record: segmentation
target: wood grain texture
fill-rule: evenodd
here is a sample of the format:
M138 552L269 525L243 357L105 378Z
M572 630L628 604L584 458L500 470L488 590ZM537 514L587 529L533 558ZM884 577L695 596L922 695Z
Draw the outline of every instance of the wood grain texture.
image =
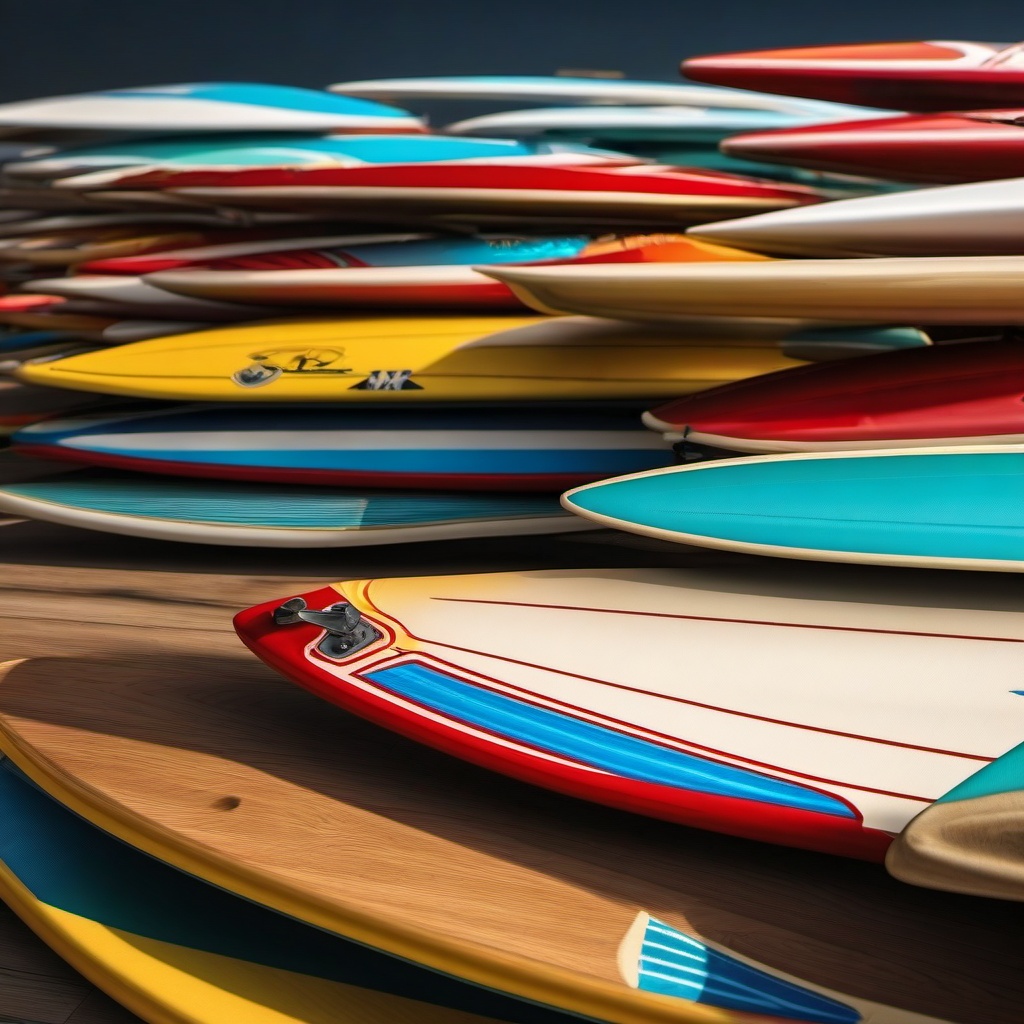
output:
M229 624L237 608L307 589L315 579L544 567L687 564L680 550L595 537L415 546L345 557L302 553L235 552L93 535L21 522L0 529L0 659L37 658L8 672L0 687L0 710L7 724L52 770L144 823L162 838L212 862L236 863L318 915L386 921L408 935L472 941L480 958L523 966L548 963L601 985L617 985L614 950L639 908L778 969L840 992L963 1024L1019 1024L1024 985L1019 969L1024 947L1018 906L910 888L886 876L879 867L708 834L581 803L514 782L428 750L353 718L283 681L241 648ZM87 1015L66 1024L107 1024ZM681 1005L666 998L665 1021Z
M276 889L321 922L379 917L440 942L461 940L509 964L551 963L584 977L615 983L614 949L639 909L819 985L967 1024L979 1022L978 1007L1004 1003L988 1020L1016 1022L1024 989L1014 959L1024 951L1020 929L1007 929L1006 908L900 887L877 868L756 846L601 810L512 783L410 744L342 713L287 685L242 655L193 652L201 634L181 629L171 645L157 644L113 660L51 658L23 664L8 672L0 688L3 727L62 777L88 786L98 804L122 808L163 839L208 861L234 865L240 889L265 895ZM203 636L206 649L224 647L229 636Z
M933 804L915 818L893 844L886 857L886 866L894 876L910 883L942 890L964 892L983 897L1024 900L1024 791L1014 790L967 800Z

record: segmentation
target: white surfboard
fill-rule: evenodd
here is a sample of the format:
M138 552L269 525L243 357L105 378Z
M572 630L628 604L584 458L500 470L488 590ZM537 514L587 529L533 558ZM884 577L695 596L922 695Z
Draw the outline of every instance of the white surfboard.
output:
M1024 178L953 185L841 200L816 206L779 211L697 226L691 233L702 240L781 255L806 256L932 256L1020 254L1024 222Z
M331 92L385 102L417 100L526 101L530 102L626 105L669 105L788 111L819 111L837 120L852 116L864 108L737 89L708 86L685 82L633 81L612 77L536 76L509 75L505 76L448 76L350 81L327 86ZM870 110L870 116L884 116L888 112Z
M77 129L148 132L243 131L316 131L347 130L422 131L422 121L405 111L375 103L349 99L309 89L251 83L211 82L147 86L43 98L0 104L0 133L16 134L18 129Z
M748 566L665 570L583 570L360 581L337 584L335 601L349 600L376 639L347 655L299 629L294 649L286 650L288 625L276 630L277 667L337 703L434 746L534 783L670 820L837 853L881 859L891 839L924 807L1019 743L1024 731L1024 698L1019 693L1024 620L1020 589L1007 581L878 569Z
M47 294L59 295L71 299L98 303L112 311L120 307L128 307L130 314L136 318L148 315L155 317L166 316L172 319L199 321L230 321L261 318L268 315L266 307L250 307L174 294L148 283L141 278L124 275L92 275L83 274L60 278L44 279L31 282L31 286Z

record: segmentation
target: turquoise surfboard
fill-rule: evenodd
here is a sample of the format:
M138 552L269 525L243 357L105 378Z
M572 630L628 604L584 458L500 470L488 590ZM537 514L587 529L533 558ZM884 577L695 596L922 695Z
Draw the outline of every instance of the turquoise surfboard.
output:
M564 512L553 495L383 491L323 487L299 489L288 485L177 480L106 471L85 471L0 487L0 510L11 515L101 531L157 539L257 547L332 547L508 535L556 533L591 528L587 522Z
M576 488L563 495L563 506L596 523L673 541L741 552L821 560L1024 572L1024 447L1004 445L787 455L727 460L637 474Z

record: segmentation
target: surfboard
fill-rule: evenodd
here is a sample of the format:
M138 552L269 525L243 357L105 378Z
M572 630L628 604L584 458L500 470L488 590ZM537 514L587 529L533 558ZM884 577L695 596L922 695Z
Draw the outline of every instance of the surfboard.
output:
M82 273L67 277L38 279L30 282L30 287L67 298L102 303L113 314L120 314L135 318L148 316L197 321L236 321L257 319L269 315L263 306L249 306L180 295L167 291L139 277Z
M0 486L0 509L10 515L122 535L196 543L274 548L341 547L486 537L549 534L593 528L587 522L565 513L552 495L463 493L325 488L296 490L292 485L176 480L103 470L85 470L46 479Z
M64 176L47 182L51 189L101 196L124 185L126 190L165 188L179 181L217 184L236 175L260 173L255 180L272 184L289 184L292 177L288 172L323 170L341 171L381 167L400 168L407 177L413 169L425 164L513 167L598 168L639 167L644 161L628 154L571 143L545 142L524 143L513 139L464 139L446 136L370 136L344 143L346 149L358 150L361 141L366 159L323 157L319 160L305 161L282 159L238 164L195 161L151 160L132 165L121 165ZM409 142L416 140L408 149L409 159L403 159ZM415 142L428 143L417 148Z
M900 879L917 885L980 896L1021 901L1024 897L1024 879L1015 843L1022 809L1020 785L1024 747L1018 746L991 764L985 765L919 814L906 828L888 852L886 864L891 873Z
M290 237L284 235L251 241L234 241L211 245L202 245L163 250L159 252L83 261L77 268L77 272L95 274L120 274L138 276L159 271L203 264L209 261L237 258L270 252L326 248L375 243L419 240L435 237L427 234L395 233L349 233L330 235L324 234Z
M765 566L676 570L582 570L354 581L249 609L236 617L237 632L259 658L319 696L411 738L513 777L622 809L751 838L880 861L892 839L920 810L1019 741L1024 705L1011 689L1024 632L1017 621L1022 603L1003 586L975 588L974 601L935 595L919 576L902 584L876 575L801 571L782 577ZM901 687L879 667L899 659ZM864 679L887 679L885 694ZM356 625L338 625L345 610ZM685 665L673 653L686 650Z
M0 800L5 826L0 833L0 896L43 938L102 989L147 1020L220 1024L233 1020L264 1024L413 1024L484 1024L495 1019L480 1014L497 1013L502 1020L556 1024L569 1018L465 984L310 927L197 880L138 851L93 826L39 790L4 757L0 761Z
M507 111L475 117L450 124L444 130L456 136L485 136L516 138L560 138L578 141L590 140L611 143L622 141L656 141L695 144L715 144L732 134L818 123L826 117L769 110L684 106L595 106L541 108Z
M4 903L0 900L0 1002L10 1019L27 1024L140 1024L140 1019L93 986L34 934Z
M682 63L683 74L697 81L727 86L756 89L823 100L919 111L968 110L1019 103L1024 97L1024 77L1020 44L991 43L957 40L922 41L866 43L749 51L691 58Z
M0 685L0 724L5 752L37 783L71 809L125 841L199 877L315 926L488 988L613 1024L754 1022L759 1016L841 1024L933 1024L937 1020L975 1024L980 999L993 1024L1015 1024L1022 986L1010 956L993 956L976 924L948 897L881 884L882 874L848 872L805 855L774 855L710 833L698 842L672 825L633 818L505 781L381 731L261 672L255 663L223 655L197 660L151 636L108 661L78 658L72 679L61 658L11 666ZM955 918L980 937L980 950L949 924Z
M524 303L540 311L635 319L665 320L677 316L709 316L798 317L858 323L937 325L1001 325L1017 323L1024 314L1024 299L1020 287L1024 258L1017 256L970 256L861 259L792 259L761 263L729 262L608 266L480 267L480 271L509 285Z
M390 306L474 308L487 307L522 309L522 304L507 287L474 271L471 265L482 262L499 264L568 259L588 251L589 241L585 236L539 239L499 238L442 238L267 253L205 262L200 269L169 270L146 276L145 285L186 297L205 301L292 306Z
M681 543L781 557L1014 572L1024 571L1024 527L1019 513L1024 496L1024 449L1019 446L968 446L789 454L719 460L629 476L577 488L563 494L563 506L595 523Z
M107 226L71 227L65 230L42 231L12 238L0 244L0 260L64 266L76 265L76 271L83 270L85 264L135 258L170 251L253 245L253 251L288 245L295 239L296 224L220 227L156 223L148 226L145 219L136 214L132 223Z
M20 430L11 441L18 451L31 455L108 467L216 479L351 486L443 489L558 491L578 483L676 463L672 450L660 436L643 428L636 410L502 408L397 409L382 418L376 410L287 408L264 410L186 407L154 412L52 420Z
M646 425L672 438L732 451L766 453L974 444L1024 444L1024 348L1018 341L985 341L916 349L859 359L851 364L822 364L790 370L710 390L672 402L643 414Z
M77 414L90 408L97 407L104 403L104 399L62 389L32 386L6 380L0 380L0 438L30 424L57 415Z
M49 351L57 351L59 347L65 350L78 344L78 338L72 332L50 331L28 331L16 329L10 330L0 329L0 353L6 358L11 353L18 353L27 350L47 349Z
M698 243L680 235L651 235L591 241L584 237L535 239L505 238L425 238L316 249L287 250L200 260L193 264L179 262L183 269L160 270L146 278L147 283L178 294L217 301L306 306L437 306L522 308L520 300L506 287L472 269L474 263L564 262L597 263L734 259L747 260L765 259L745 251Z
M105 186L120 195L161 188L186 199L252 209L323 210L345 217L402 222L407 228L410 216L454 223L468 220L481 224L571 222L601 228L610 225L689 224L815 202L820 198L815 189L724 174L645 164L597 166L545 166L521 162L514 164L459 164L383 165L347 168L274 168L243 171L141 171L128 173ZM77 179L62 179L59 184L68 188Z
M20 179L43 180L100 170L137 165L203 166L234 167L338 164L343 166L381 163L522 158L550 158L554 153L569 160L572 154L587 155L586 147L554 146L545 142L531 144L509 138L465 139L439 135L319 135L273 134L241 136L236 134L221 136L174 136L154 139L146 138L65 150L47 157L4 163L4 175Z
M44 98L0 104L0 127L13 135L17 129L85 129L101 131L135 131L152 134L155 125L164 132L349 131L422 132L423 122L406 111L373 102L307 89L266 84L213 82L147 86Z
M571 103L644 106L655 105L710 107L752 110L795 111L834 111L833 117L838 120L850 107L745 90L712 87L685 82L647 82L605 77L507 75L503 76L446 76L371 80L337 83L328 87L332 92L379 101L442 100L527 101L541 103Z
M735 379L798 364L777 340L758 338L687 337L678 331L596 320L525 317L363 317L338 320L268 322L156 339L57 360L26 360L11 371L26 382L97 393L178 400L268 402L315 401L370 403L643 399L668 398Z
M893 194L844 199L807 211L777 211L773 214L699 226L693 233L698 238L715 243L777 254L807 256L1016 255L1021 250L1016 226L1024 205L1024 178L943 186Z
M1024 172L1024 134L1019 125L984 120L971 114L945 114L911 115L760 131L732 136L721 143L722 150L730 157L810 168L832 172L882 177L912 182L940 184L1020 177ZM1024 109L1004 113L1024 117Z

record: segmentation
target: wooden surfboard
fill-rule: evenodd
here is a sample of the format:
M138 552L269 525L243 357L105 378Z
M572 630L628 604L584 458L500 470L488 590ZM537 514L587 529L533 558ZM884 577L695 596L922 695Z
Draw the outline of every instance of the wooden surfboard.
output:
M808 453L728 459L616 478L572 490L562 496L563 505L594 522L666 540L756 554L822 560L1014 572L1024 571L1024 524L1019 513L1024 497L1024 445L967 446Z
M219 1024L234 1020L248 1024L487 1024L494 1021L478 1014L496 1013L503 1021L555 1024L569 1019L408 964L300 923L222 891L141 853L88 823L39 790L5 758L0 758L0 803L5 827L0 832L0 895L36 933L111 996L149 1021ZM71 994L66 980L52 1002ZM17 1007L4 1002L4 1017Z
M834 45L740 52L692 58L683 61L682 72L693 80L724 86L756 89L823 100L920 111L970 110L1019 103L1024 97L1024 71L1021 67L1021 44L989 43L958 40L935 40Z
M891 874L913 884L979 896L1024 901L1024 877L1018 852L1024 803L1021 796L1021 773L1024 760L1024 746L1018 746L965 780L918 815L906 828L888 852L886 863Z
M524 302L540 311L636 319L666 320L676 316L746 315L756 317L799 317L858 323L938 325L1006 325L1024 319L1024 296L1019 285L1024 271L1024 256L936 257L865 259L794 259L756 263L734 262L609 266L481 267L480 271L509 285Z
M969 444L1024 443L1024 348L1020 342L999 340L929 347L864 358L847 365L823 364L778 373L702 392L645 412L644 424L671 438L733 451L765 453Z
M585 319L429 316L397 318L363 317L338 320L269 322L157 339L58 360L21 362L12 372L26 382L108 394L180 400L277 402L286 401L372 402L507 401L669 398L720 383L797 364L776 339L687 337L676 331Z
M907 192L845 199L801 211L781 211L696 227L692 234L706 241L781 255L808 256L950 256L1019 255L1020 247L1017 227L1024 204L1024 177L920 189Z
M74 811L137 847L208 881L331 932L492 989L615 1024L797 1020L845 1024L975 1024L980 999L993 1024L1014 1023L1022 985L1013 964L950 938L952 898L882 885L878 875L842 872L803 853L764 857L759 849L722 837L693 838L675 826L636 819L520 786L391 736L276 680L243 659L162 654L148 641L111 662L78 658L72 679L59 658L11 665L0 682L0 729L5 752L37 783Z

